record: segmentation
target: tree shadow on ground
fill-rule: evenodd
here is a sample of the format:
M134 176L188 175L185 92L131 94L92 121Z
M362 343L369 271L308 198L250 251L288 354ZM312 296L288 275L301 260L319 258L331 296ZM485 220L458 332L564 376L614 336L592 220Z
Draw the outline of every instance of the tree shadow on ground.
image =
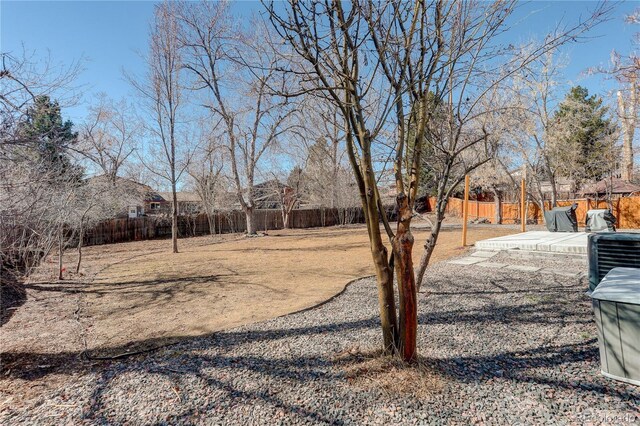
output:
M214 284L219 282L220 278L227 275L218 275L197 276L183 277L178 276L174 277L141 280L133 281L93 282L89 284L83 281L38 282L24 285L24 288L40 292L51 292L74 293L81 292L87 294L105 295L112 292L131 293L165 293L172 290L172 286L177 285L181 289L194 284ZM161 287L158 291L158 286L170 286L168 287Z
M295 337L347 332L354 333L378 329L378 318L372 317L362 320L331 323L323 325L262 330L242 330L210 334L204 337L182 339L181 343L168 349L176 352L171 356L161 353L148 353L121 360L113 359L97 366L101 376L91 400L96 402L87 413L99 412L102 396L114 378L127 372L140 372L141 361L145 361L144 373L164 375L174 380L183 375L191 375L200 379L213 389L224 392L228 397L262 401L298 414L311 421L327 421L322 415L288 403L264 389L251 391L239 388L231 379L225 380L212 373L212 369L238 370L266 376L273 379L303 383L311 377L329 383L342 380L341 367L353 362L357 356L335 360L332 355L279 357L264 355L236 355L234 350L237 346L260 342L284 341ZM581 392L595 392L602 395L616 395L632 407L632 400L638 397L621 387L603 385L600 381L582 377L551 378L538 376L534 370L538 368L553 368L566 364L585 362L598 363L599 355L595 338L574 344L558 346L546 344L531 349L508 351L495 354L441 358L424 358L423 362L429 365L449 382L485 382L496 378L544 385ZM30 381L52 374L71 374L96 370L95 360L88 359L85 353L60 353L59 354L13 353L2 354L2 379L10 377ZM453 317L461 314L445 311L421 317L421 323L426 321L430 324L448 324ZM498 311L490 314L458 316L457 321L491 323L502 314ZM525 314L531 312L531 307L527 306L508 317L511 322L539 322L544 316L532 319ZM141 343L153 346L160 342L150 339ZM126 354L129 347L113 348ZM108 367L116 364L115 373ZM183 413L185 418L196 413ZM202 353L209 350L215 354Z
M456 323L465 323L474 324L480 327L491 326L498 324L514 325L523 324L591 324L591 319L583 318L571 312L565 303L542 300L543 303L535 302L497 306L485 306L474 309L461 307L456 309L428 311L419 315L418 320L420 324L432 325L446 325ZM135 353L131 348L135 346L146 348L146 352L180 342L187 345L203 340L219 342L222 336L224 343L223 348L231 350L234 346L251 342L265 342L300 336L310 336L329 333L357 333L367 330L377 330L380 321L375 315L365 319L343 322L331 322L315 326L283 328L265 331L246 330L217 332L196 336L174 336L144 339L113 347L101 348L112 354L108 359L123 358ZM91 353L80 351L55 354L20 352L2 353L3 363L0 367L0 372L12 369L12 375L28 380L45 376L56 371L56 365L68 372L68 361L73 360L91 359ZM597 348L592 340L593 347L597 355ZM47 365L45 369L39 368L38 365ZM25 367L17 369L11 365ZM29 366L37 367L30 370ZM135 288L140 285L132 284ZM512 292L502 292L508 294Z
M108 420L91 416L102 411L105 393L116 378L130 372L160 375L173 382L192 376L207 384L211 391L223 392L226 398L249 404L256 402L266 403L314 422L336 423L335 419L328 418L324 414L287 401L265 388L248 390L234 383L234 371L265 376L270 379L303 384L309 380L320 380L329 386L337 381L343 381L342 368L358 360L358 354L337 359L329 354L321 356L272 357L268 355L234 355L235 346L264 341L283 340L296 336L377 328L377 318L319 326L261 331L236 331L210 335L205 338L174 346L171 354L144 354L125 360L114 360L98 366L99 377L90 400L93 404L84 411L88 419L102 421ZM496 378L541 385L580 392L594 392L601 395L616 396L626 403L630 411L634 409L634 395L630 390L583 377L556 376L552 378L536 375L535 368L554 368L562 365L583 362L597 363L599 357L595 338L575 344L558 346L546 345L527 350L511 351L488 355L441 358L423 358L422 362L430 366L449 383L461 382L468 383L486 382ZM53 355L22 353L3 355L3 370L10 369L9 377L33 380L49 374L61 374L95 370L78 352ZM197 414L194 408L189 408L170 420L174 422L187 419ZM201 406L197 409L205 411L215 408L213 400L210 406ZM229 371L226 379L214 373L222 370ZM215 354L202 353L211 349Z
M27 299L27 295L25 285L18 280L14 275L6 271L4 267L0 267L0 326L2 326L9 321L17 309L25 303Z
M329 390L344 381L343 368L358 361L359 354L337 358L335 354L301 355L294 353L288 343L293 339L345 333L353 337L363 333L376 333L380 322L375 315L358 320L340 321L327 317L318 324L303 327L283 326L267 330L238 329L196 337L173 336L181 342L164 350L130 356L130 345L108 348L112 352L123 356L104 360L93 359L85 352L70 352L55 354L31 353L4 353L0 370L0 380L18 379L32 381L54 374L77 374L92 372L98 376L83 415L90 421L109 422L101 413L108 403L106 393L127 373L158 375L176 384L193 377L206 385L208 392L236 402L268 404L314 423L342 423L320 408L314 409L275 393L267 386L251 389L233 380L237 375L246 374L280 382L292 382L303 386L309 380L318 381ZM451 386L461 383L472 384L502 380L550 387L579 393L590 393L617 398L632 412L637 409L638 393L623 385L603 379L598 375L599 354L596 340L589 336L570 344L555 345L553 335L535 346L492 353L491 348L479 348L479 354L460 353L456 356L422 358L423 362L428 365ZM480 329L502 325L505 338L509 338L510 329L503 326L587 324L592 321L577 303L580 297L575 287L554 286L523 294L521 289L506 286L497 281L482 287L459 288L446 284L448 292L438 290L443 283L435 281L429 297L468 297L470 292L484 303L475 307L438 309L434 300L419 318L419 323L431 326L466 324ZM178 409L168 423L188 422L191 417L216 408L219 397L194 408L190 405ZM580 363L588 363L596 374L577 376L559 367ZM277 352L243 353L242 347L260 343L270 344L283 349ZM166 339L146 339L136 343L151 347L165 345ZM514 298L499 301L491 299L497 293ZM540 372L546 369L558 370L558 374L548 375Z

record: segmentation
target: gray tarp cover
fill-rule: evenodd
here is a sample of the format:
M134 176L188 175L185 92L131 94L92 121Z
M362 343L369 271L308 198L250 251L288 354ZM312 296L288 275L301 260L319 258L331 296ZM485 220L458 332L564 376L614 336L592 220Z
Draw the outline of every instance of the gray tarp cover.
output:
M564 207L558 207L554 208L550 211L545 211L544 214L547 229L551 232L578 232L578 226L575 211L577 208L577 204L573 204L572 206Z
M609 210L605 209L596 209L587 211L585 232L611 231L615 231L615 225L616 219L614 215Z

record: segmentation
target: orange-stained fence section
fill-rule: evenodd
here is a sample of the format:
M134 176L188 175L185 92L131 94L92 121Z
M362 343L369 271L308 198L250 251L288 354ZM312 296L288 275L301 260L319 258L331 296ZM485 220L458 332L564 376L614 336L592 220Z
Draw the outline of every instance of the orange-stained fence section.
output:
M617 227L625 229L640 229L640 196L617 198L613 203L613 213L617 219ZM607 208L607 202L602 200L598 201L590 199L572 199L558 201L558 206L567 206L577 203L576 215L580 226L585 226L586 211L593 209L602 209ZM469 220L478 219L487 219L493 224L496 220L496 212L497 204L493 202L485 202L469 201ZM520 213L520 206L518 202L503 202L501 206L501 216L503 224L510 224L519 223ZM463 200L456 198L450 198L446 210L447 216L462 217L462 208ZM529 202L527 208L527 219L541 224L545 222L544 221L542 212L535 203ZM436 200L433 196L429 200L430 210L435 208ZM547 209L551 206L547 204Z

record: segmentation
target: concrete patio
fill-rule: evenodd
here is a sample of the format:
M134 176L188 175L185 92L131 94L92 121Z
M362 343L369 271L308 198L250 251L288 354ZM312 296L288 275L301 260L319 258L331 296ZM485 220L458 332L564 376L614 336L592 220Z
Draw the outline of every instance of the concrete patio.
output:
M521 233L493 238L476 242L475 247L480 250L518 250L553 253L576 254L587 254L587 237L588 233L584 232L567 233L563 232L535 231Z

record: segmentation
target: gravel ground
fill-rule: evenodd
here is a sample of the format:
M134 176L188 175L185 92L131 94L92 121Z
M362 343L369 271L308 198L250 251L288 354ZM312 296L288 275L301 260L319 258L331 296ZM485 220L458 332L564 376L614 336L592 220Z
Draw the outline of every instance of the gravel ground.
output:
M418 391L396 393L378 387L398 372L394 389L401 388L406 377L401 367L386 375L367 369L366 357L380 346L375 285L372 279L360 280L350 285L342 295L315 309L177 344L151 353L112 361L80 361L75 353L51 356L18 354L31 367L5 372L2 378L24 385L44 376L69 375L68 383L61 389L48 389L27 406L9 405L0 413L1 424L459 424L629 424L640 421L640 388L607 379L600 375L596 333L589 300L584 294L587 278L511 271L440 263L429 269L427 282L419 297L419 346L423 366ZM584 258L532 258L503 252L491 260L581 272L587 267Z

